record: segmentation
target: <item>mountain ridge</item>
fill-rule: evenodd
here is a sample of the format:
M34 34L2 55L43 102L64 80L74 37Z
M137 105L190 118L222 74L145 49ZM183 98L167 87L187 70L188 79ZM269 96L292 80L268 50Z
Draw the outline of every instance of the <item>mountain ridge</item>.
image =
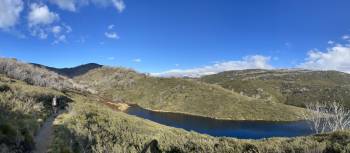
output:
M71 78L73 78L77 76L82 75L93 69L99 68L104 66L96 63L89 63L76 66L72 67L63 68L59 68L51 67L40 64L34 63L29 63L35 66L45 68L49 70L53 71L61 75Z
M204 76L198 79L199 80L204 82L218 85L229 90L232 90L248 96L287 104L302 107L307 103L314 102L326 102L335 101L343 103L348 106L350 106L350 96L348 96L350 92L350 74L342 72L334 71L297 70L238 70L236 71L227 71L212 75Z

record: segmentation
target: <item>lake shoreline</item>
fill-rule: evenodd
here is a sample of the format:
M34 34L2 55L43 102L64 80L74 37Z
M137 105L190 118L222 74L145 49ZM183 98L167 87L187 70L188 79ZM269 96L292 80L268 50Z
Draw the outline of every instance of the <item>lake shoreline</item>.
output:
M116 103L110 102L106 102L108 106L109 105L110 105L119 111L121 111L127 113L127 110L131 107L139 107L146 110L154 112L166 113L177 114L187 115L195 117L201 117L205 118L218 120L223 121L244 121L251 122L249 121L256 122L254 121L265 122L281 122L281 123L285 122L286 123L291 122L306 121L304 120L260 120L258 119L254 120L240 119L226 118L214 117L201 115L184 112L174 111L156 110L154 109L146 108L134 103L126 103L120 102Z
M145 109L137 105L131 105L124 113L144 119L148 120L164 125L171 127L184 129L188 131L194 131L203 134L207 134L216 137L231 137L241 139L260 139L274 137L288 137L305 136L309 135L314 134L310 128L308 122L304 120L302 121L277 121L255 120L222 120L194 115L190 115L183 113L179 113L159 111L154 111L147 109Z

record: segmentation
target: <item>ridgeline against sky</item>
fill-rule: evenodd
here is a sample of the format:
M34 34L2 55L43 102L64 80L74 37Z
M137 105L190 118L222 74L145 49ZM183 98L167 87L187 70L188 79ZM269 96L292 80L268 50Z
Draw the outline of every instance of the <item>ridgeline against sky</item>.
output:
M179 0L175 1L153 0L59 0L0 0L0 56L5 57L13 57L24 61L43 64L56 67L69 67L91 62L108 65L130 67L142 72L146 72L161 76L200 76L228 70L259 68L265 69L282 68L296 68L334 70L350 73L350 0L327 0L321 1L313 0L305 1L249 0L228 1L222 0Z

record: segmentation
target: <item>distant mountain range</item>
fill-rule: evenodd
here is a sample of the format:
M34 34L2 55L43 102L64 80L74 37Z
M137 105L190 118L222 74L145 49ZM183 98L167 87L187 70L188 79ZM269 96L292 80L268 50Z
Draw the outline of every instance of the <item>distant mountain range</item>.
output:
M40 64L32 63L30 63L38 67L46 68L47 69L51 71L53 71L59 74L70 78L74 78L75 76L79 76L84 74L91 70L102 67L104 65L100 65L95 63L91 63L85 64L78 66L70 68L57 68L45 66Z

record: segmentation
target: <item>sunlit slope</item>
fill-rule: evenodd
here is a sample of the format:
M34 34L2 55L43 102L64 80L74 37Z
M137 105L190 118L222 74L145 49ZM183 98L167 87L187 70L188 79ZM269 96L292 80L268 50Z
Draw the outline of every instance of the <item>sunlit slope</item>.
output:
M104 98L119 102L135 103L142 107L154 110L184 113L222 119L253 120L295 120L300 119L303 109L278 103L271 102L267 102L254 98L250 98L231 91L218 86L208 84L196 81L177 78L163 78L153 77L138 73L134 71L120 68L110 68L104 67L92 70L85 74L74 78L74 80L81 84L88 85L92 88L97 90Z
M345 103L349 108L350 104L350 75L345 73L334 71L321 71L299 70L243 70L241 71L229 71L220 73L213 75L205 76L200 79L201 81L222 86L222 87L248 96L258 98L267 101L272 101L298 106L302 106L306 103L315 102L331 102L335 101Z
M292 138L274 138L259 140L241 140L232 138L220 137L213 137L206 135L186 131L182 129L174 128L158 124L154 122L109 109L107 106L89 101L92 98L73 96L75 101L72 107L72 111L59 117L57 124L55 125L56 131L54 142L51 146L51 152L88 152L92 151L99 152L118 152L129 153L152 152L201 153L240 153L249 152L253 153L260 152L279 153L296 152L300 153L321 152L345 152L349 151L350 131L342 131L312 136Z

